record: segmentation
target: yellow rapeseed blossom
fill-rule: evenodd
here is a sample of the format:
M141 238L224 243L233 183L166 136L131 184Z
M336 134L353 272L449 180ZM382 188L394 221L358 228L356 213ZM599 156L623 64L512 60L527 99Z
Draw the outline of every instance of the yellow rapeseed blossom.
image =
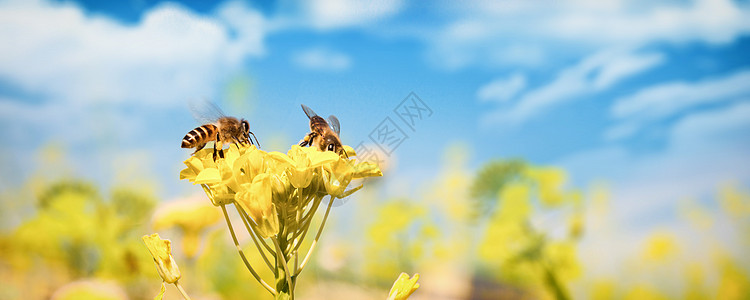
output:
M213 158L213 149L203 149L184 161L186 168L180 172L180 178L201 186L213 205L220 206L224 212L228 227L241 256L251 274L266 290L278 298L294 298L293 287L299 273L307 264L327 218L334 198L345 198L360 189L363 185L347 189L353 179L383 175L380 169L374 164L349 158L356 155L351 147L345 146L347 156L342 156L330 151L321 151L316 148L293 146L287 153L262 151L251 145L232 144L224 153L224 157ZM234 232L234 226L226 213L227 204L234 204L249 232L257 248L267 265L275 274L276 288L267 283L247 261ZM326 208L323 220L317 229L310 226L316 213L321 206ZM315 233L315 239L305 255L300 251L307 233ZM322 205L324 196L331 196L328 204ZM292 260L300 264L290 269ZM280 262L273 266L270 261ZM266 251L271 258L265 256Z
M279 221L277 215L276 208L272 200L272 176L265 174L260 174L254 178L252 184L242 184L240 192L236 195L236 200L245 211L256 223L262 237L267 238L277 234L279 230Z
M239 190L243 189L242 185L252 183L254 178L259 175L265 173L276 175L277 179L286 178L294 188L304 188L318 185L312 184L314 180L318 180L317 184L322 184L327 194L335 197L344 198L359 189L345 190L352 179L378 176L382 176L382 172L375 164L368 162L359 162L353 159L341 157L330 151L320 151L314 148L294 146L285 154L278 152L267 153L258 149L254 146L240 146L234 145L225 151L225 158L213 160L213 149L204 149L199 151L185 161L186 168L180 172L180 179L186 179L195 184L203 184L209 188L208 193L214 205L230 204L234 201ZM347 153L356 154L353 150L347 150ZM352 149L346 145L344 149Z
M164 281L171 284L177 282L181 276L180 271L171 253L171 241L167 240L161 239L158 233L155 233L151 235L144 235L142 238L144 242L151 254L157 267L159 274Z
M332 152L323 152L311 147L301 147L297 145L293 145L286 155L278 152L273 152L269 153L269 157L281 163L281 166L285 167L288 173L291 184L296 188L304 188L309 186L315 174L313 170L325 164L328 164L339 159L338 155Z
M389 293L387 300L403 300L408 299L411 294L420 286L417 282L419 278L419 274L417 272L411 279L407 273L401 273L397 279L394 283Z

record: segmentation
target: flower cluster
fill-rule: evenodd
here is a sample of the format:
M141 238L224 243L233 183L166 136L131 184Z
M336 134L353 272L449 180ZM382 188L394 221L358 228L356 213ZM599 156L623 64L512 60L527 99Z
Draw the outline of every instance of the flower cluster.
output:
M321 151L312 147L307 148L294 145L286 154L279 152L266 152L258 149L253 145L240 145L234 144L224 151L224 158L214 159L213 149L201 149L184 162L187 167L180 172L180 178L202 186L213 205L221 207L233 238L247 267L256 279L270 292L277 297L283 294L293 297L294 286L298 275L310 257L330 211L334 198L345 198L360 189L362 185L349 189L350 183L356 179L383 175L376 164L349 159L357 155L351 147L344 146L347 155L341 156L331 151ZM260 278L244 257L225 207L230 204L234 204L254 242L269 268L276 277L276 288L272 287ZM329 196L326 211L315 238L302 262L298 266L298 254L317 210L325 196ZM274 244L269 246L266 239ZM273 258L268 260L266 253Z
M295 221L293 219L280 221L279 218L294 218L287 213L299 211L310 205L312 200L328 195L338 198L345 198L363 186L346 190L349 184L353 179L383 175L378 167L370 162L358 162L340 156L332 152L323 152L311 147L306 148L295 145L286 154L278 152L265 152L251 145L232 147L225 151L225 159L213 160L212 149L203 149L184 161L187 167L180 172L180 179L186 179L195 184L201 184L214 205L237 203L259 226L262 237L267 238L279 233L279 222ZM350 157L357 155L350 147L346 147Z

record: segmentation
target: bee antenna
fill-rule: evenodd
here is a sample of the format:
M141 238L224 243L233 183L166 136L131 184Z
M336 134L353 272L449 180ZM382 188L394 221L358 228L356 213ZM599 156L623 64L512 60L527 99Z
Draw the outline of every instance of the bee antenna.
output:
M248 131L249 134L253 134L252 135L255 139L255 141L258 146L258 148L260 148L260 144L257 138L254 134L254 133ZM251 142L252 144L252 141L249 136L248 134L248 138Z

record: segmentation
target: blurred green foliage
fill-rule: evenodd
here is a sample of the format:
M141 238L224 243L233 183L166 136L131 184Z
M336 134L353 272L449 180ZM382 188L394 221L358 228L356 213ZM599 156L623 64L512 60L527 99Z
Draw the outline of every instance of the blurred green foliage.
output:
M497 203L496 198L498 193L508 182L519 179L527 165L523 160L519 159L504 160L496 159L485 164L479 169L474 177L470 190L470 197L476 201L476 214L482 217L486 217L494 210Z
M41 281L30 278L20 279L20 286L15 287L20 291L36 290L42 298L49 297L50 290L40 289L36 286L54 285L59 281L63 282L95 277L115 280L128 287L134 295L142 295L142 286L139 281L152 271L148 253L143 252L140 237L149 220L156 201L152 196L129 189L115 189L109 199L104 199L93 185L81 181L65 180L41 188L36 199L36 212L34 216L25 220L9 234L0 237L3 250L0 254L0 259L5 267L3 271L15 272L22 274L49 273ZM25 284L34 284L26 288Z

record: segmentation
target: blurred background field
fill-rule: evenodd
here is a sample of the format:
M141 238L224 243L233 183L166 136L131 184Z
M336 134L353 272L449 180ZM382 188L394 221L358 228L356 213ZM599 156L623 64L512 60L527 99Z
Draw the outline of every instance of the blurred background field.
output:
M212 206L200 188L177 178L190 151L176 146L183 136L201 123L193 118L188 104L209 99L230 115L248 119L264 150L285 152L308 132L308 121L298 104L307 104L323 117L333 113L341 121L342 141L380 161L384 177L364 180L364 189L336 202L310 266L300 276L299 299L384 299L399 272L420 273L420 285L412 299L750 299L750 48L750 2L722 0L684 1L483 1L422 3L394 0L367 2L349 0L192 2L144 1L103 2L99 1L0 1L0 123L5 132L0 149L0 299L153 299L162 281L140 236L156 232L175 243L173 252L184 276L180 281L193 299L262 299L268 297L241 263L218 208ZM383 123L396 130L395 140L383 139ZM180 299L170 285L164 299ZM252 248L249 236L240 236L242 244ZM251 263L263 264L259 256L249 256ZM403 107L421 103L423 110Z

